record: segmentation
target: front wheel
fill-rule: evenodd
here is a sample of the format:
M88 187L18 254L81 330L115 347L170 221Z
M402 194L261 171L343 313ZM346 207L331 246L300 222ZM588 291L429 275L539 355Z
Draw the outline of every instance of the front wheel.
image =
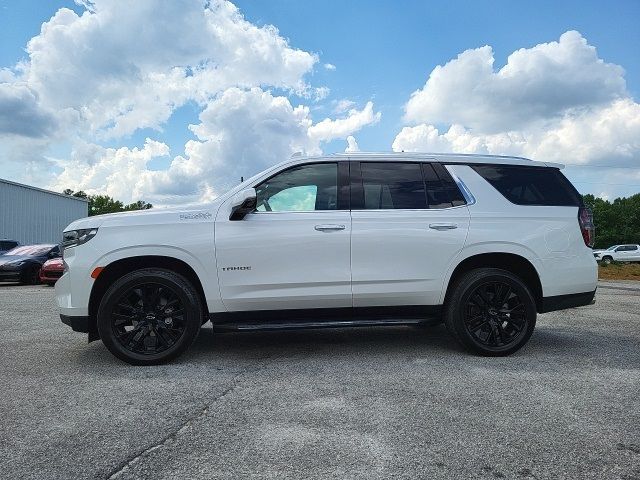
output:
M152 365L166 362L175 358L185 351L195 340L200 329L202 316L202 307L197 291L184 277L168 270L147 268L128 273L113 283L102 298L97 315L97 325L100 337L109 351L117 357L132 365Z
M603 257L602 262L607 265L611 264L613 260L612 257L608 256L604 256L606 257Z
M36 266L32 266L25 271L22 275L20 282L24 284L31 285L36 285L40 283L40 279L39 275L40 271L40 267Z
M480 268L466 273L456 281L445 305L444 318L448 330L465 348L475 353L486 356L506 356L519 350L529 339L533 332L536 321L536 308L535 301L529 289L521 279L506 270L490 268Z

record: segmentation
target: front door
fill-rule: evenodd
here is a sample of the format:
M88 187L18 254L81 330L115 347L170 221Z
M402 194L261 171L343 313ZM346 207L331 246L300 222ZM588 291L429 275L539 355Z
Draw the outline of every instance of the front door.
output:
M352 164L352 286L354 307L402 305L435 305L439 303L445 272L464 244L469 225L469 213L462 195L444 167L429 164L374 161Z
M216 220L216 254L222 301L229 311L238 311L352 307L350 253L351 218L348 208L347 165L338 161L298 165L280 172L256 186L257 198L257 209L242 220L231 221L224 217Z

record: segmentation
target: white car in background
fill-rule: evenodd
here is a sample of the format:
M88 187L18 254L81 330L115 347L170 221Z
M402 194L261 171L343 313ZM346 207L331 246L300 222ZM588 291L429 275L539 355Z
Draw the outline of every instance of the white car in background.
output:
M294 157L247 180L213 202L190 209L161 209L91 217L73 222L63 233L65 272L55 285L62 322L103 342L114 355L129 363L143 365L169 361L185 351L194 341L203 323L211 319L215 332L337 327L417 325L431 321L443 321L454 338L467 349L480 355L507 355L520 349L532 335L538 313L592 304L597 284L597 265L592 253L593 233L592 215L571 183L563 176L558 165L512 157L395 153L385 154L353 153L316 157Z
M636 244L627 244L623 245L614 245L605 250L594 250L593 253L597 261L601 261L605 264L609 264L613 261L626 262L640 262L640 245Z

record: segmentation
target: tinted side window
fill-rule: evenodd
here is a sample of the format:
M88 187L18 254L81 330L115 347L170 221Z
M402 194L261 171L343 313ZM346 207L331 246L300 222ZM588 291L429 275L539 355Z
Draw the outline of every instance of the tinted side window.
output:
M295 167L284 171L265 181L256 187L257 199L257 210L265 212L330 210L337 210L338 174L338 167L336 163L319 163Z
M575 189L557 168L501 165L470 165L478 173L511 202L520 205L565 206L581 206L581 198Z
M423 168L424 172L429 208L446 208L456 206L465 205L466 202L458 186L444 166L435 162L434 164L423 164Z
M360 164L364 194L364 209L427 209L425 189L420 163L364 162Z
M455 206L465 205L466 202L458 186L452 177L443 165L437 163L432 165L440 178L443 184L449 195L452 205Z
M423 164L424 175L429 208L435 209L440 208L448 208L452 206L449 192L435 171L431 164Z

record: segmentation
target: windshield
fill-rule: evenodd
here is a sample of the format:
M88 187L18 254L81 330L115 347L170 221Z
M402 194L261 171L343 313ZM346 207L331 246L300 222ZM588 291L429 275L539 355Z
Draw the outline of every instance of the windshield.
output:
M5 255L11 256L26 255L43 255L56 246L54 245L35 245L31 246L20 246L6 252Z
M609 247L607 250L607 251L611 251L617 248L620 245L616 245Z

